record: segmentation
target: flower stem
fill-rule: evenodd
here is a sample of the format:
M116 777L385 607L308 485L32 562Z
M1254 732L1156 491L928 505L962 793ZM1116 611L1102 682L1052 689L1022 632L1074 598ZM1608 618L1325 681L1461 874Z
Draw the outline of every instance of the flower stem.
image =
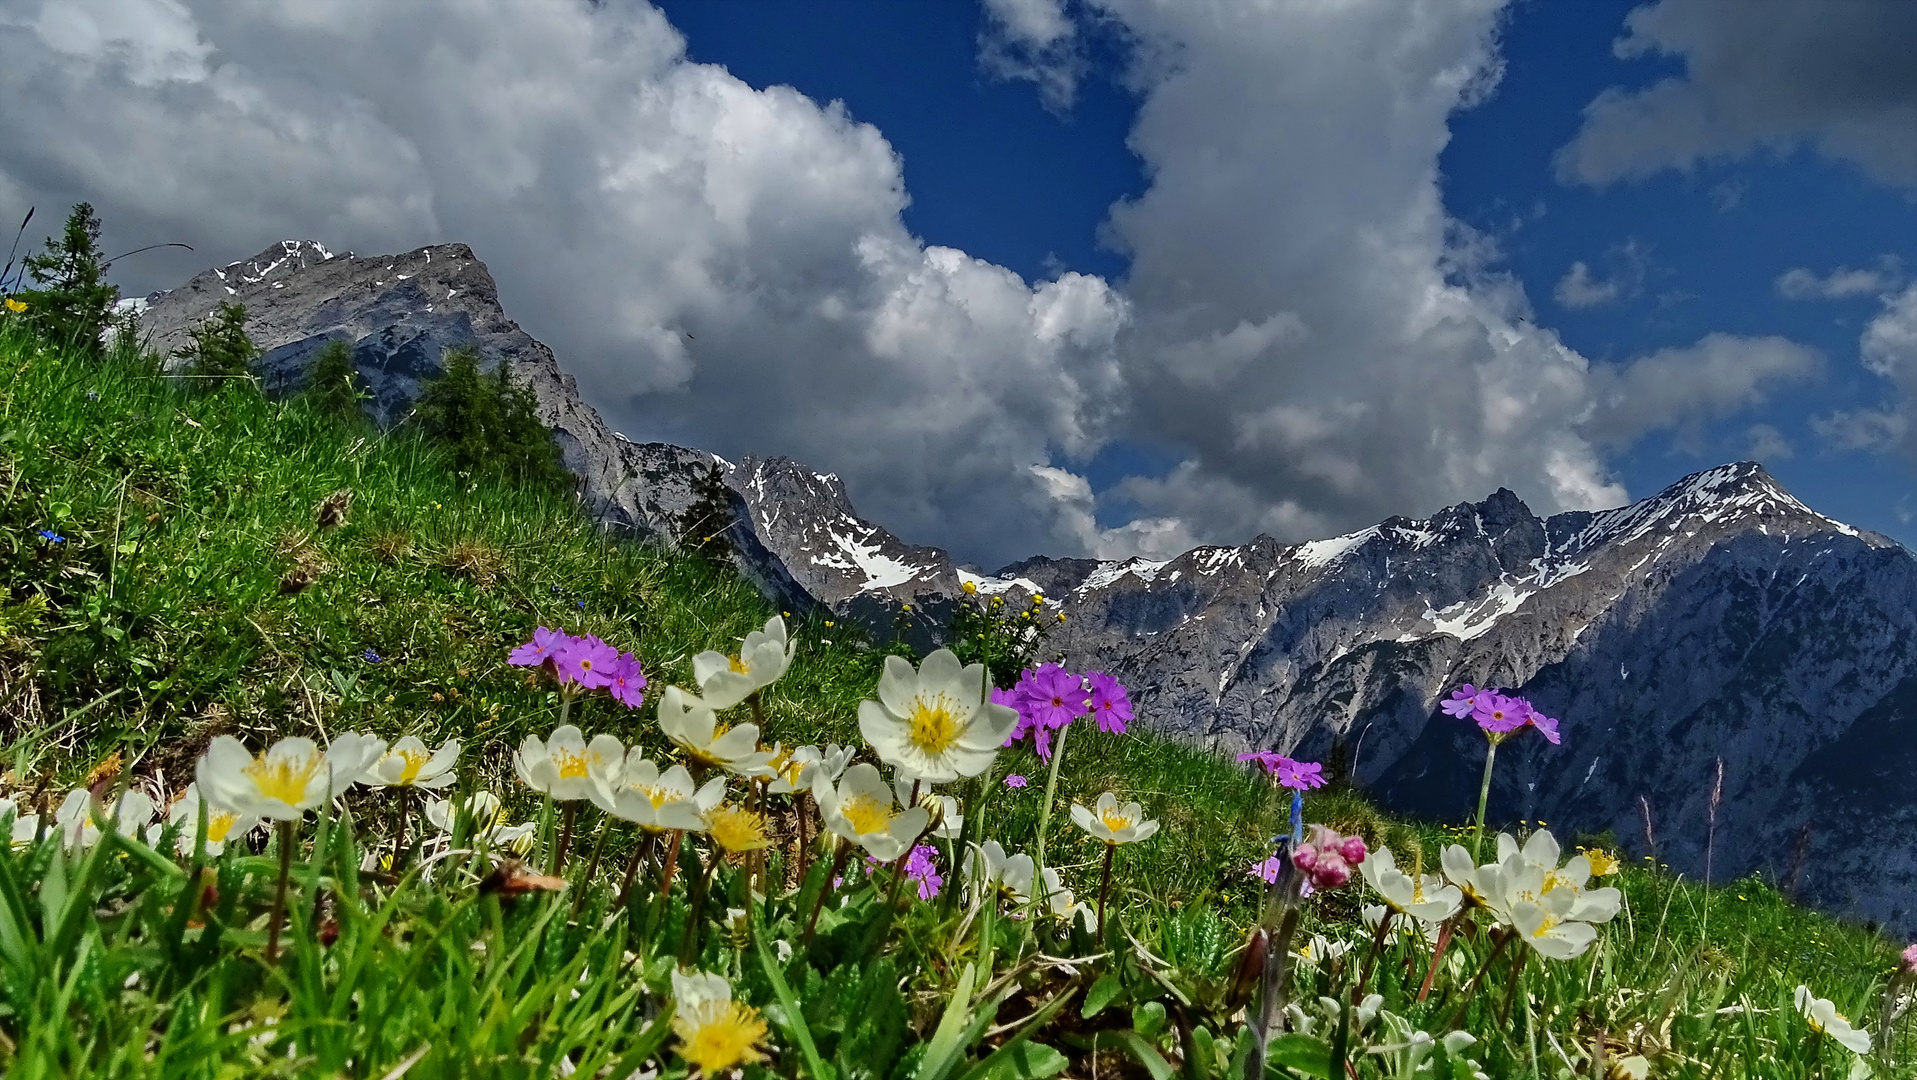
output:
M408 788L402 787L395 790L393 824L394 840L389 869L397 880L399 872L401 856L404 849L405 823L405 804Z
M702 915L711 882L722 856L716 847L710 853L688 908L686 924L679 955L679 965L684 968L692 963L702 921Z
M1514 934L1510 932L1494 931L1495 941L1492 950L1486 957L1462 993L1458 1006L1445 1025L1447 1030L1456 1029L1462 1021L1471 996L1478 988L1494 961Z
M599 864L608 835L611 831L609 821L601 823L587 867L582 877L571 914L576 917L582 909L587 893Z
M818 897L809 916L801 945L808 945L813 938L818 920L828 897L834 890L833 880L839 877L855 846L841 839L829 872L819 891Z
M1117 844L1107 843L1102 870L1098 909L1098 942L1104 941L1106 903L1109 889L1111 867Z
M1432 961L1416 998L1418 1002L1424 1001L1429 994L1442 958L1452 935L1454 924L1450 919L1441 924L1433 953Z
M554 853L553 867L550 873L554 876L562 876L570 845L578 808L578 800L570 800L566 804L562 821L561 834Z
M1519 952L1512 965L1510 985L1504 1005L1500 1015L1499 1024L1501 1028L1508 1024L1510 1013L1520 985L1522 973L1531 950L1526 949Z
M1365 990L1377 959L1382 950L1390 923L1396 913L1391 908L1386 907L1381 917L1352 999L1352 1004L1357 1004L1363 1000Z
M625 871L615 905L620 908L625 907L638 867L645 856L649 854L656 841L656 835L648 831L636 842Z
M1046 853L1049 818L1053 803L1058 775L1065 745L1066 736L1070 728L1069 724L1059 729L1058 739L1050 765L1044 801L1041 806L1038 828L1034 874L1035 883L1041 879L1043 870L1046 865Z
M279 861L277 882L269 920L269 935L266 957L268 965L277 964L281 931L284 918L294 841L294 822L284 820L277 823L279 851Z
M1481 843L1485 823L1488 798L1493 772L1497 741L1488 742L1477 812L1477 820L1472 849L1474 861L1481 856Z

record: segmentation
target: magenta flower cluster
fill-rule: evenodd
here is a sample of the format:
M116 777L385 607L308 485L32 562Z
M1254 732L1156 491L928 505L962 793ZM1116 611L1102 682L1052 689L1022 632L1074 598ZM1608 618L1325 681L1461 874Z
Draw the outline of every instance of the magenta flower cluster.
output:
M932 845L916 845L907 857L903 868L907 879L916 883L918 896L922 900L932 900L938 896L944 880L939 874L936 859L938 852Z
M1344 837L1325 825L1309 825L1309 838L1292 853L1291 860L1294 866L1307 875L1309 884L1315 892L1338 888L1348 883L1352 874L1352 868L1362 864L1369 852L1362 838L1355 836Z
M545 669L565 688L574 687L586 690L606 690L613 699L630 708L638 708L643 701L647 681L637 658L629 653L622 652L595 636L573 636L562 631L541 626L536 629L532 640L517 647L508 656L508 664Z
M1539 712L1524 698L1501 693L1497 688L1479 689L1468 683L1460 686L1439 706L1445 714L1459 718L1470 718L1491 737L1500 739L1528 726L1535 727L1552 744L1560 744L1559 721Z
M1016 710L1020 719L1003 745L1011 746L1029 735L1041 759L1051 759L1051 734L1083 716L1091 716L1102 732L1123 733L1135 716L1125 687L1113 676L1099 671L1079 676L1052 662L1023 672L1018 683L1009 690L992 689L993 702Z
M1241 762L1255 761L1262 765L1284 787L1300 791L1323 787L1326 783L1320 763L1301 762L1273 751L1263 751L1237 755L1237 760Z

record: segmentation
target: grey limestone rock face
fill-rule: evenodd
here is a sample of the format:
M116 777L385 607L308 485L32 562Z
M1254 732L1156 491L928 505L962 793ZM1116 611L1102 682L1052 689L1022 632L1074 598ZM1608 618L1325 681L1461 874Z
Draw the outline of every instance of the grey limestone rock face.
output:
M823 611L930 646L967 584L1021 601L1036 593L1069 618L1046 643L1074 670L1108 670L1128 684L1142 722L1170 736L1230 752L1269 748L1321 760L1339 743L1358 783L1399 811L1460 821L1473 809L1485 742L1474 725L1442 716L1437 702L1459 682L1512 688L1564 723L1561 747L1528 732L1501 747L1490 812L1495 821L1546 820L1561 837L1610 833L1627 852L1647 853L1646 809L1661 857L1685 874L1701 875L1716 762L1725 770L1712 870L1718 881L1762 871L1830 910L1917 929L1917 784L1916 557L1898 544L1814 513L1753 462L1707 469L1622 509L1538 517L1509 490L1417 520L1394 518L1347 536L1288 545L1263 536L1242 545L1201 547L1165 561L1031 558L988 575L960 566L942 549L907 543L856 513L839 478L778 457L728 462L702 450L630 439L610 430L545 348L504 315L488 270L464 244L436 245L389 257L334 256L313 242L289 241L147 299L141 326L162 351L185 344L187 328L227 300L246 304L268 391L298 389L312 358L330 339L348 340L382 423L398 422L450 347L470 346L530 384L588 511L613 531L670 544L699 472L717 462L733 495L733 546L740 571L787 611Z

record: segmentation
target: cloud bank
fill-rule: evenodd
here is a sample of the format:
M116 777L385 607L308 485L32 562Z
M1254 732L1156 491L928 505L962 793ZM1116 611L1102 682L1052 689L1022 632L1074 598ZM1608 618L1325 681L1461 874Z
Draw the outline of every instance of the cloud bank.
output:
M909 234L901 160L880 131L788 87L751 88L717 66L691 63L668 20L640 1L411 0L404 4L105 0L93 5L18 2L0 13L0 218L91 198L108 222L111 244L187 238L200 250L187 269L246 256L289 234L367 253L464 240L490 265L511 315L552 347L616 428L739 453L784 453L841 474L861 511L915 542L939 543L988 567L1037 551L1108 556L1175 551L1197 541L1241 542L1257 531L1303 540L1511 486L1541 510L1613 505L1626 497L1604 464L1607 447L1746 406L1816 362L1787 341L1716 336L1619 365L1592 365L1535 322L1520 285L1494 269L1488 243L1445 215L1436 168L1450 115L1491 93L1498 77L1499 0L1277 5L1097 0L1081 8L1031 0L990 0L980 57L1064 107L1076 85L1080 19L1102 19L1129 41L1140 108L1129 146L1145 160L1150 189L1111 210L1105 239L1132 259L1123 285L1070 271L1041 282ZM1109 495L1137 512L1114 524L1085 479L1085 460L1115 438L1182 447L1184 460L1166 475L1127 477ZM177 283L184 270L149 266L122 280L135 291Z

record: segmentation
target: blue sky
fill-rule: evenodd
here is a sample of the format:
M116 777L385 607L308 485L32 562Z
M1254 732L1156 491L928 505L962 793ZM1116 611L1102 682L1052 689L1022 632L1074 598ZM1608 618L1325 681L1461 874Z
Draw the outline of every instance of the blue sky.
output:
M175 239L194 244L115 267L124 291L142 294L293 236L367 254L464 241L490 266L508 314L554 350L590 402L625 433L743 455L788 455L840 476L861 512L912 542L939 544L987 569L1032 553L1166 556L1198 542L1319 538L1512 487L1541 513L1613 505L1720 462L1756 456L1816 510L1917 542L1917 278L1916 5L1902 0L1652 0L1356 0L1338 5L1197 0L433 0L373 6L350 0L105 0L93 5L21 0L0 14L0 218L92 200L114 251Z

